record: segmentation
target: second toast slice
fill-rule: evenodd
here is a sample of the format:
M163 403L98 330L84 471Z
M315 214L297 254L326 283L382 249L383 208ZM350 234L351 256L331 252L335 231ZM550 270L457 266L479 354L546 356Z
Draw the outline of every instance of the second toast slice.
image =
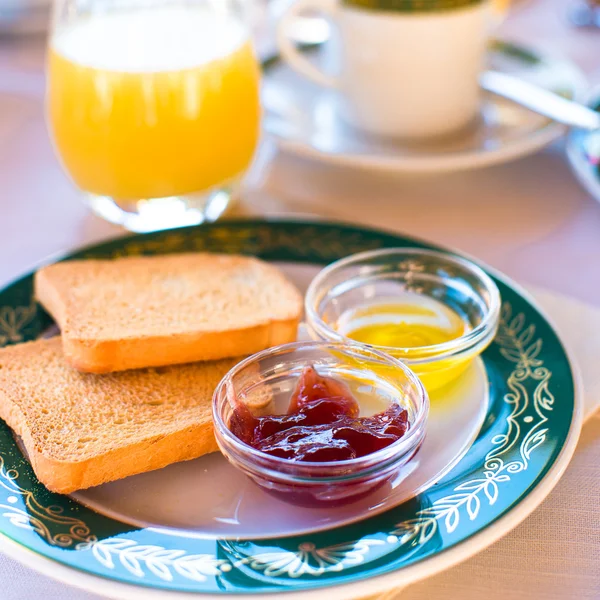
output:
M255 258L232 255L194 253L143 257L128 257L112 260L80 260L57 263L41 269L35 276L35 295L57 322L62 333L64 355L69 364L81 371L99 373L248 355L266 348L295 340L302 309L302 300L299 293L277 268Z
M0 348L0 417L20 435L35 472L41 482L52 491L67 493L131 475L161 468L175 462L192 459L217 450L212 421L212 395L220 380L237 361L233 359L101 375L81 373L64 364L60 338L56 337ZM264 405L271 399L265 396Z

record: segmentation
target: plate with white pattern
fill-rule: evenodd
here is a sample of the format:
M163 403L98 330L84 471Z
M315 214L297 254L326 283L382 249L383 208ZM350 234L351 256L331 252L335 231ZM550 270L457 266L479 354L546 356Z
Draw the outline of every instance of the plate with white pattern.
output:
M582 405L570 360L554 328L526 294L504 277L490 271L500 289L503 303L499 334L464 381L448 393L450 412L463 410L462 419L452 423L462 431L447 437L448 451L438 463L433 451L415 467L412 483L391 500L394 489L378 500L384 503L381 511L295 516L289 506L275 508L251 493L245 500L238 495L247 482L232 475L225 502L222 497L226 477L218 468L219 455L108 485L68 497L49 492L39 483L8 427L0 423L0 548L33 568L74 585L115 598L174 599L240 597L302 598L306 597L355 598L419 580L468 557L498 539L528 515L554 487L572 455L581 427ZM261 221L232 221L118 239L75 252L72 257L106 257L186 251L213 251L251 254L282 265L302 288L317 269L348 254L369 249L404 246L436 248L427 242L389 233L332 222ZM0 346L37 338L54 324L33 298L31 273L0 291ZM237 502L248 502L243 520L236 511ZM219 509L222 522L213 518Z

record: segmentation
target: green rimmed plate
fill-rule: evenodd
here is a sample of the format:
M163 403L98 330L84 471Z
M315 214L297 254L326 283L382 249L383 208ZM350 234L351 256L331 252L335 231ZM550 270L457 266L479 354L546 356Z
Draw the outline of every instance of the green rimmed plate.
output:
M489 383L489 404L481 430L468 452L442 480L414 498L378 516L331 530L282 538L239 539L233 537L190 534L185 530L134 526L93 511L71 499L48 492L37 481L6 425L0 426L0 529L3 549L16 558L52 576L93 591L116 597L180 597L183 591L215 596L262 594L354 598L425 577L470 556L510 530L539 504L561 476L575 447L581 423L582 404L576 393L573 372L562 344L550 324L526 296L503 277L494 273L503 298L502 322L497 340L485 353L484 363ZM392 234L343 225L322 223L245 221L216 224L119 239L86 249L72 256L99 257L202 250L253 254L272 261L320 266L359 250L396 246L432 247L424 242ZM32 278L30 274L0 292L0 343L5 344L35 339L53 323L32 299Z

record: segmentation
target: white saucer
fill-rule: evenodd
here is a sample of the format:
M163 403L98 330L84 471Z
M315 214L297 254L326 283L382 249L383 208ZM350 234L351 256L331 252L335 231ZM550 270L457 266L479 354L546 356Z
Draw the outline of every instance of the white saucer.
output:
M509 101L484 93L480 119L470 129L445 140L416 145L370 137L356 130L341 120L336 109L336 98L334 94L304 79L278 60L270 60L265 67L263 94L265 130L276 138L285 150L300 155L342 165L403 172L443 172L469 169L502 163L537 151L565 133L565 128ZM586 85L585 77L571 62L505 42L495 41L490 46L488 57L489 68L515 75L571 98L579 99ZM324 54L321 49L312 50L316 60L321 61Z

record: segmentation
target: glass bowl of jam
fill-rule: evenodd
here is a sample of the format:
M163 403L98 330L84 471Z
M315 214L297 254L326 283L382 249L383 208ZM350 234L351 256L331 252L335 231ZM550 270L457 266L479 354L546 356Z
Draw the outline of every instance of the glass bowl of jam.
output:
M497 286L483 270L468 260L446 253L415 248L393 248L359 253L336 262L322 270L312 282L306 294L305 307L307 325L312 338L339 343L352 343L387 353L408 365L421 380L430 393L456 379L491 342L497 331L501 302Z
M304 506L340 505L358 500L393 480L400 481L411 469L406 467L420 447L424 437L429 404L427 393L418 379L403 363L381 352L355 346L316 341L287 344L255 354L235 366L221 381L213 396L213 416L216 440L224 456L265 490L289 502Z

